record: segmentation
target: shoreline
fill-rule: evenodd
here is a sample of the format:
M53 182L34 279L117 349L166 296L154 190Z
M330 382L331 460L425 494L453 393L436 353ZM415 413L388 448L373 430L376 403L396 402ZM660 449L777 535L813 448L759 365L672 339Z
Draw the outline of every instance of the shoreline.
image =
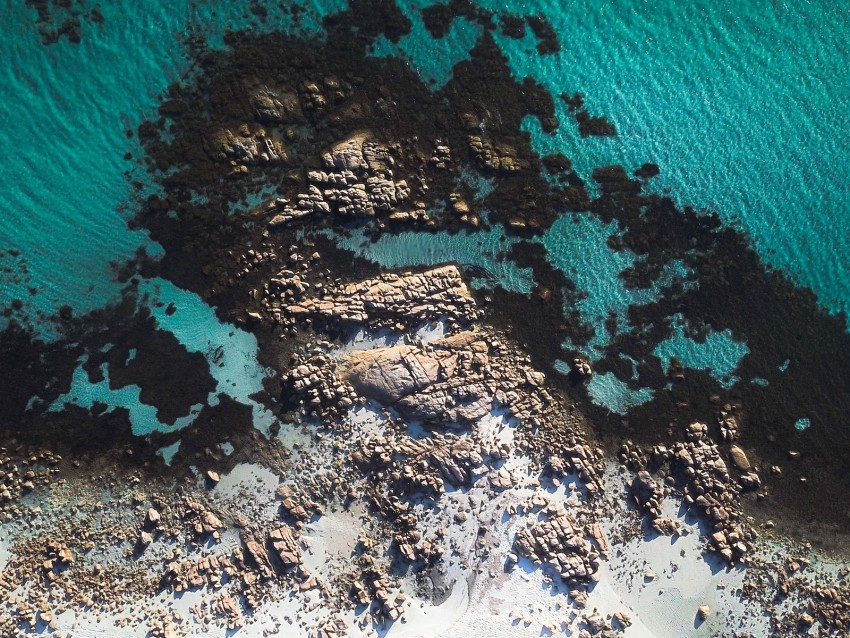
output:
M111 572L134 575L145 595L130 602L120 587L70 623L63 606L32 615L61 632L98 631L90 622L110 609L117 627L129 621L127 635L183 636L210 622L221 628L241 626L248 636L281 622L335 635L372 635L369 628L391 627L387 635L432 635L437 628L427 610L435 612L446 632L478 632L484 607L494 628L521 636L537 624L544 633L591 627L657 638L677 635L689 620L698 635L712 635L727 613L742 617L771 603L765 592L745 592L744 575L785 570L786 553L771 559L764 540L754 542L751 567L734 567L705 552L711 531L701 513L684 515L680 492L656 491L649 505L635 485L640 476L582 445L582 418L575 418L567 432L552 417L564 413L517 347L478 323L471 296L453 266L415 273L387 275L364 284L326 304L293 306L290 312L343 317L363 299L371 299L366 328L412 321L404 332L383 331L387 338L362 337L343 349L328 342L297 367L293 382L304 409L321 411L321 422L298 419L258 447L270 450L256 464L236 463L227 474L209 470L211 458L178 482L180 498L157 496L158 482L107 480L114 496L100 505L72 475L48 486L44 505L30 504L30 515L47 523L46 550L54 587L79 589L72 579L91 569L101 579ZM421 426L416 420L444 403L442 385L462 374L464 392L473 392L490 373L501 379L488 401L510 396L519 402L482 416L474 401L459 406L466 424ZM120 528L117 552L95 550L90 531L75 539L49 530L65 518L62 510L52 513L48 502L71 503L86 518L109 511ZM800 579L787 593L793 601L750 627L756 635L775 635L806 617L799 607L818 587ZM482 347L473 344L490 344L490 359L406 386L415 359L425 372L434 356L446 371ZM559 428L572 447L541 454L537 437L554 444L551 427ZM651 604L668 587L681 599L672 625L668 607ZM533 401L510 389L513 382L552 404L536 418ZM340 384L354 383L334 403L321 404L311 399ZM447 318L442 328L418 323L423 306ZM24 583L29 566L17 560L2 571ZM452 588L441 594L420 587L436 576ZM32 532L20 526L11 556L16 557ZM284 615L266 616L280 598L289 596ZM399 391L403 397L384 407L374 397ZM706 594L714 577L728 593ZM405 292L400 304L386 278ZM654 518L665 533L648 532ZM696 618L705 604L710 608L705 621ZM377 377L367 373L374 365L385 366ZM404 369L393 368L400 355L407 363ZM550 534L567 534L548 546ZM385 316L383 298L394 310ZM14 587L8 601L20 600ZM559 552L573 546L572 557Z
M511 591L552 588L571 621L544 632L590 628L639 636L643 617L662 622L654 604L627 595L604 544L644 562L654 533L688 547L687 573L748 563L753 580L734 584L777 636L815 625L839 632L850 626L845 573L818 585L801 535L793 544L794 560L759 556L780 532L812 533L792 519L815 505L839 544L850 532L850 509L843 513L842 432L831 411L850 390L843 375L850 339L841 318L827 316L808 291L766 267L742 234L648 191L652 168L597 167L586 184L564 156L537 157L521 125L534 116L545 131L557 128L555 98L534 79L516 80L493 38L495 15L482 10L466 16L483 27L478 44L444 87L431 91L400 58L370 58L364 51L380 34L397 43L411 24L394 2L342 13L326 23L328 42L231 33L228 51L200 51L198 78L171 89L159 123L148 122L137 131L164 196L150 196L134 222L167 248L161 262L141 256L122 270L126 289L115 306L83 317L64 312L65 339L48 345L10 327L0 335L3 352L17 355L10 373L27 383L0 391L11 416L0 506L16 542L9 571L35 585L8 598L9 632L48 625L62 614L50 608L55 589L71 591L87 616L102 614L159 638L213 624L222 631L284 601L291 626L323 637L414 630L413 604L491 611L518 635L537 621L507 616L490 580ZM389 269L336 246L332 234L354 228L370 239L402 232L483 232L497 227L508 238L502 258L533 272L529 296L497 286L471 290L471 273L456 263ZM558 218L585 213L620 229L607 246L634 259L615 279L627 291L663 287L658 299L630 305L604 322L608 339L591 357L581 353L604 332L578 310L585 296L545 242ZM240 401L236 379L217 375L235 353L210 341L209 353L183 342L156 320L157 309L179 321L189 303L166 303L148 290L157 277L200 297L224 325L254 338L260 390ZM688 339L727 331L752 347L738 363L741 379L762 379L766 385L725 387L707 371L663 364L654 349L674 332L670 318L688 308ZM47 409L70 392L78 367L91 385L104 381L111 391L137 385L161 429L138 437L130 409L101 402ZM593 376L609 374L630 391L653 390L652 400L621 415L594 403L586 388ZM717 617L683 594L676 620L708 635ZM815 411L808 432L792 432L786 404ZM688 501L704 526L698 549L696 524L670 508L671 497ZM580 126L595 122L577 97L562 97ZM267 184L277 184L273 197L248 209L239 204ZM680 260L691 273L662 285L664 268ZM133 585L149 602L122 612ZM584 604L596 591L607 616L598 617ZM491 193L475 192L468 174L490 181ZM428 31L444 33L446 16L432 14ZM154 599L173 608L158 619L147 604ZM112 496L108 504L83 482L90 479ZM791 374L776 367L794 349ZM86 588L103 590L103 600L88 602ZM615 612L636 611L632 629ZM606 464L618 459L626 469L623 477ZM773 610L767 587L785 602ZM108 533L95 522L114 514ZM447 591L450 579L472 584ZM358 331L381 338L348 339ZM546 607L552 623L562 610ZM262 428L255 410L268 413ZM654 576L640 590L658 587Z

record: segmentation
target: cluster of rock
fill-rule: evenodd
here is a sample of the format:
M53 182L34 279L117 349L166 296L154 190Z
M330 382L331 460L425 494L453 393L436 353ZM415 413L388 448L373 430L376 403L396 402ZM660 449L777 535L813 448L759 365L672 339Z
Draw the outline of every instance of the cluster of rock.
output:
M291 142L296 136L292 129L283 129L282 125L304 121L307 115L321 116L330 106L343 102L353 94L353 88L346 82L333 77L325 77L319 82L305 81L296 90L292 88L273 90L266 87L251 94L248 99L257 122L269 126L269 131L260 126L244 124L235 129L222 128L212 133L209 138L210 151L212 156L229 162L243 172L251 165L288 162L289 158L283 144L284 135Z
M329 107L342 103L354 94L354 89L350 82L332 75L324 77L320 80L306 80L299 86L299 93L302 107L306 113L316 116L322 116Z
M276 557L285 570L286 569L302 564L300 549L293 529L286 525L280 525L269 532L269 542L274 550Z
M284 519L291 519L297 529L314 515L321 515L322 511L321 503L336 498L343 500L350 496L352 487L335 469L318 469L305 476L300 477L296 485L283 484L279 485L275 495L281 500L280 509Z
M314 631L312 631L308 634L309 638L337 638L349 635L348 626L344 619L337 614L322 626Z
M372 327L395 326L413 326L441 318L457 321L471 321L479 316L474 300L457 267L452 264L417 273L385 274L375 278L345 285L335 289L326 289L316 296L303 299L285 308L284 312L297 318L320 318L328 323L367 324Z
M371 472L385 470L392 481L397 482L402 481L413 491L436 493L443 492L445 482L455 487L469 486L475 476L486 471L483 457L472 438L468 436L442 435L434 432L431 436L424 438L401 437L399 441L390 442L374 437L364 441L362 449L352 454L352 461L357 465Z
M265 88L253 94L250 99L251 106L258 121L269 124L277 124L294 122L304 118L298 94L292 90L274 91Z
M59 571L66 569L72 565L74 561L73 553L67 544L48 541L45 549L44 560L41 565L44 577L48 581L54 580Z
M523 161L517 157L516 150L509 146L502 144L493 144L490 140L479 135L470 135L467 139L470 150L473 156L485 167L497 172L508 173L516 172L525 168Z
M19 450L12 454L4 446L0 451L0 522L8 522L23 512L19 506L19 501L22 496L40 487L48 486L55 475L59 473L59 464L62 460L61 456L41 450L28 453L24 450Z
M591 498L595 498L602 492L603 482L601 477L604 454L602 449L593 447L585 442L574 432L566 436L566 440L561 440L558 451L551 451L546 466L546 472L554 479L559 480L569 472L574 472L583 483Z
M391 406L404 417L434 424L472 423L499 406L506 408L514 417L532 427L540 426L553 398L543 387L544 375L533 370L519 354L504 348L499 340L476 331L463 331L421 346L407 345L352 352L339 361L321 354L304 361L288 372L284 379L285 386L302 396L301 402L309 412L325 415L349 407L360 398L372 399L386 406Z
M450 210L461 223L469 224L474 227L478 227L481 222L480 217L471 210L467 201L458 193L450 193L449 198Z
M404 595L400 593L393 595L390 592L392 585L388 577L382 574L373 571L364 575L363 582L357 580L352 586L350 594L352 599L359 604L371 606L370 613L379 624L383 624L387 621L393 622L399 619L403 613L402 606L406 599Z
M103 550L125 542L131 547L135 521L116 512L117 508L103 508L102 491L97 491L90 507L78 509L70 516L63 512L56 517L35 507L31 511L39 517L40 533L31 535L31 527L26 527L28 536L18 540L0 575L0 636L32 635L36 630L54 633L58 631L57 617L69 611L76 613L95 607L101 613L118 614L128 600L137 599L140 592L151 592L146 569L137 569L132 560L125 562L120 557L107 567ZM92 508L97 514L97 525L93 525Z
M210 537L217 541L220 539L220 530L225 529L225 525L217 515L210 509L198 502L190 499L186 499L183 517L184 522L188 523L193 534L196 540L201 541Z
M731 404L724 404L718 411L716 416L718 425L720 429L720 436L722 441L729 442L733 442L738 439L740 426L736 413L737 409L735 405Z
M262 128L251 129L247 124L243 125L234 131L229 129L222 129L213 135L211 141L217 158L228 162L242 171L253 165L288 163L288 157L281 138L276 132L269 132Z
M158 509L151 507L147 511L144 519L142 523L142 528L139 534L136 545L137 549L144 551L154 540L154 536L161 528L161 514Z
M205 556L190 558L180 558L176 552L170 552L166 557L164 568L160 582L161 588L178 593L204 588L219 589L226 581L237 577L242 569L242 565L231 557L223 554L212 554Z
M645 468L650 465L668 489L677 484L677 479L683 483L683 499L686 504L696 506L706 518L713 531L708 538L709 548L731 563L742 561L751 550L752 532L741 523L740 485L750 485L759 478L751 472L744 473L738 481L731 475L718 446L711 441L706 424L692 423L685 430L685 440L669 447L655 446L648 455L629 442L623 445L620 452L620 459L638 472L632 484L632 496L650 517L651 525L660 533L675 532L677 528L675 522L661 517L661 502L666 490L656 482ZM732 455L733 460L741 471L750 466L739 447Z
M433 143L433 151L428 163L437 168L444 169L451 165L452 159L451 149L445 141L437 138Z
M850 635L850 589L846 585L842 587L828 587L818 588L814 593L811 604L813 616L819 620L822 626L835 633L842 635ZM803 625L812 625L815 620L811 622L802 622Z
M253 113L258 121L268 124L290 124L304 121L307 115L319 116L325 113L328 107L342 103L354 94L354 87L346 80L333 75L329 75L319 79L306 79L296 87L290 86L270 88L265 86L253 92L249 98Z
M300 547L294 530L286 525L278 524L265 533L243 529L241 535L241 547L235 548L231 554L213 553L199 557L181 558L179 550L173 550L166 555L164 568L159 587L178 593L205 587L218 590L228 581L238 582L238 589L245 594L249 607L255 607L256 593L252 588L255 584L273 579L291 568L300 566L302 562Z
M358 135L342 142L322 156L323 170L310 171L307 175L307 189L296 196L294 203L279 197L266 207L266 211L274 215L268 224L272 228L287 224L311 214L337 214L344 217L373 217L380 213L388 214L407 201L412 191L404 179L395 180L393 170L395 161L387 148L371 141L367 141L364 135Z
M571 369L572 373L578 377L582 381L590 378L593 373L591 365L588 359L584 357L575 357L572 362Z
M401 500L406 496L399 491L381 491L382 486L378 486L370 501L372 508L391 524L391 534L399 555L410 562L421 561L422 565L432 565L446 550L438 538L426 538L421 531L421 525L417 515L407 500Z
M569 585L589 583L601 565L602 560L600 554L585 536L585 530L578 525L566 510L559 508L542 520L527 528L521 530L517 533L514 543L514 549L516 553L531 560L537 564L548 564Z
M662 503L665 496L665 490L656 482L648 471L640 470L634 478L630 488L631 497L634 501L644 512L648 514L650 527L658 534L668 536L677 535L679 531L679 523L674 519L662 516Z
M662 512L662 504L665 494L664 490L657 484L650 473L645 470L641 470L636 473L630 488L631 496L635 503L651 516L654 518L660 517Z

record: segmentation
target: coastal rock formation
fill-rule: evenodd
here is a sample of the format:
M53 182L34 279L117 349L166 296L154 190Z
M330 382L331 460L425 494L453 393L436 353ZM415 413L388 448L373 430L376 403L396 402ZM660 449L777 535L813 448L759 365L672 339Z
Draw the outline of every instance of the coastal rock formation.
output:
M256 117L259 122L276 124L293 122L303 120L303 115L298 95L293 91L272 91L265 89L257 92L251 96L250 101Z
M701 423L693 423L686 428L686 441L673 446L671 450L674 460L683 467L688 481L683 491L685 503L695 504L711 523L714 531L709 538L709 546L731 563L743 560L752 548L751 533L741 522L740 490L728 471L719 449L708 437L708 427Z
M552 567L567 584L588 584L601 565L601 559L599 554L585 537L584 532L564 509L560 509L547 518L526 529L522 529L518 532L514 542L514 548L517 553L538 563L544 563Z
M376 278L346 285L334 290L327 290L320 296L306 298L293 305L288 306L284 311L294 317L314 317L333 323L358 323L376 327L403 325L412 326L441 318L470 321L479 316L473 298L457 267L452 264L417 273L386 274Z
M636 503L649 515L651 527L660 533L675 532L675 526L661 517L660 501L669 490L662 487L645 468L651 464L667 486L680 485L684 502L697 508L706 518L712 530L707 539L708 548L717 553L730 563L743 561L752 548L752 531L742 523L741 484L755 486L759 484L758 476L752 472L744 473L739 483L730 473L719 447L711 441L706 424L695 422L685 428L685 440L676 443L670 447L656 446L648 456L629 442L622 445L620 459L637 471L632 483L632 494ZM743 466L745 457L736 459ZM732 454L733 460L738 452Z
M751 469L751 464L746 454L742 448L736 445L732 445L729 451L731 459L737 468L742 471L747 471Z
M443 436L435 432L431 437L419 439L407 438L394 447L400 453L406 456L408 460L403 467L402 472L405 479L420 485L428 484L427 476L437 474L431 482L437 491L442 491L444 481L456 487L467 486L471 484L473 476L484 471L483 459L472 439L467 436Z
M470 150L483 166L496 172L511 173L523 170L525 162L517 157L516 150L509 146L500 144L493 144L489 139L476 135L469 135L468 142Z
M497 406L506 407L513 416L532 427L539 426L552 398L542 386L544 375L535 371L516 353L504 348L499 340L474 331L463 331L421 346L406 345L352 352L337 363L325 355L319 355L298 365L285 376L284 383L302 396L304 406L317 414L353 405L352 394L391 406L406 418L421 420L431 424L470 423L484 416Z
M738 418L734 412L735 406L727 404L717 413L717 422L720 429L721 440L728 442L734 442L739 436L740 425Z
M263 208L264 212L274 214L268 225L273 228L314 213L327 215L332 213L345 217L373 217L380 213L388 214L407 201L412 191L404 179L395 180L393 170L396 162L387 148L369 140L362 133L340 143L322 156L322 170L310 171L307 175L307 189L297 195L293 203L279 197Z
M642 470L636 474L631 486L631 495L635 502L652 516L652 518L658 518L661 514L661 502L664 496L664 492L654 480L649 472Z
M247 124L234 131L229 129L221 129L211 140L215 154L219 159L228 161L244 170L250 165L277 163L285 163L289 160L281 138L260 128L252 130Z
M282 525L269 532L269 541L274 549L276 557L285 569L291 567L298 565L302 562L300 549L293 531L289 526Z
M341 373L360 395L394 407L405 417L433 423L472 422L486 415L494 406L493 402L498 387L491 379L489 384L485 370L489 365L490 346L473 332L463 332L422 347L403 346L351 353Z

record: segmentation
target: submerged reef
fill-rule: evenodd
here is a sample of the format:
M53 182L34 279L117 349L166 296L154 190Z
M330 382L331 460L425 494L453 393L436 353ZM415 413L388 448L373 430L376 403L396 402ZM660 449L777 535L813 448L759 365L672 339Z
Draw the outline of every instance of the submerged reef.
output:
M535 117L545 135L575 125L580 137L617 135L613 123L584 109L582 94L561 95L576 122L558 122L553 94L533 78L515 78L494 36L534 35L540 56L559 51L558 36L543 16L493 13L463 0L422 10L422 22L438 41L460 17L481 28L477 43L440 88L431 88L401 57L369 54L379 38L395 44L411 31L412 21L394 2L359 1L325 20L323 36L232 31L221 50L191 38L192 72L169 88L155 118L130 133L143 144L145 169L161 190L144 198L132 222L166 249L160 260L142 254L116 271L125 283L121 301L87 316L63 311L63 339L44 344L14 320L0 336L5 373L18 382L0 387L0 514L15 540L0 578L0 629L9 636L62 628L66 612L115 614L115 625L144 628L152 637L191 634L194 626L278 632L297 624L309 636L371 635L440 606L459 591L484 598L490 583L533 574L570 610L553 609L542 630L575 629L579 635L615 635L633 623L621 599L600 614L592 610L600 579L619 579L617 568L643 570L645 586L656 574L629 561L630 542L696 537L691 550L729 578L775 636L817 624L829 636L850 628L846 576L809 569L802 534L835 551L850 530L850 433L841 420L850 395L850 339L844 317L823 312L813 294L764 264L746 236L708 212L681 206L651 188L658 166L601 166L581 177L565 154L539 157L522 122ZM251 331L267 375L251 406L224 393L215 369L228 352L190 350L155 319L183 311L144 292L143 282L157 278L199 295L233 331ZM405 233L475 235L502 232L505 248L499 258L531 273L529 294L503 288L494 275L454 263L429 263L392 272L336 243L359 232L369 241ZM606 247L632 261L616 278L638 301L594 326L579 309L586 296L546 243L557 223L582 216L613 228ZM658 352L677 331L698 345L722 332L747 346L731 384ZM137 385L139 401L155 408L157 427L139 433L127 409L71 398L75 373L115 390ZM599 402L588 388L601 377L649 397L620 414ZM769 554L761 537L795 532L789 555ZM698 606L689 620L721 629L706 606ZM190 608L178 605L183 593L198 594ZM578 250L567 259L581 267L588 258ZM524 611L511 618L528 626Z

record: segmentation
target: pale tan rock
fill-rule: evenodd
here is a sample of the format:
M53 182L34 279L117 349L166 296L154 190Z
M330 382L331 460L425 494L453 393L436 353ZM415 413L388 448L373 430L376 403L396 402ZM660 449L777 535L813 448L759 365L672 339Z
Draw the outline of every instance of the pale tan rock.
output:
M742 471L747 471L751 469L751 464L746 454L742 448L736 445L732 445L729 450L731 459L737 468Z

